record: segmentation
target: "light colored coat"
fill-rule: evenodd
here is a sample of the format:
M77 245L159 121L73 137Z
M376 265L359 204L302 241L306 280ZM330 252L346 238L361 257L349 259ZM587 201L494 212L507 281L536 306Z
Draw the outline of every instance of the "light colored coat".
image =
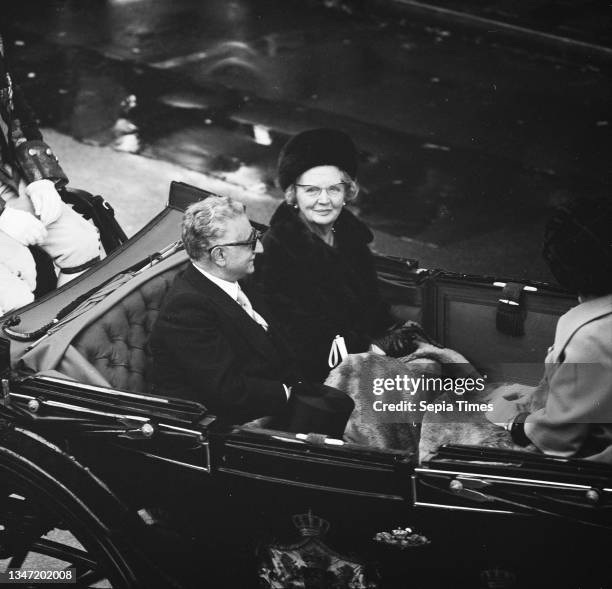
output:
M537 394L542 394L540 408L529 416L525 424L525 433L543 453L564 457L587 457L612 463L612 452L608 449L612 443L612 294L587 301L571 309L559 319L554 342L546 358L545 375Z

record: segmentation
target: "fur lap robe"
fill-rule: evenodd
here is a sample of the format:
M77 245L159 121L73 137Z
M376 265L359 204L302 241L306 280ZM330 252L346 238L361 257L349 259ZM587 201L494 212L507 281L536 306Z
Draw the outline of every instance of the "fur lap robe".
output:
M535 451L536 447L532 445L525 447L519 446L514 443L508 431L488 421L483 411L462 411L448 414L428 412L423 418L421 436L419 447L419 462L426 461L435 455L439 447L445 444L461 444L483 446L504 449L531 451ZM523 389L524 385L508 383L486 385L485 390L477 395L466 397L467 401L476 403L501 402L509 402L503 400L502 395L517 389ZM457 395L445 393L437 400L449 402L458 399Z
M344 391L355 401L355 407L347 425L344 436L345 441L382 449L402 450L409 454L419 455L421 461L430 458L442 444L468 444L511 449L525 449L514 444L506 430L487 421L483 412L456 411L452 412L383 412L374 410L374 403L378 400L387 403L396 403L400 401L413 401L418 409L420 401L455 403L458 399L476 403L507 402L515 404L518 410L532 410L531 394L533 387L502 383L487 385L483 392L460 394L420 390L411 395L411 390L403 390L404 376L411 379L458 376L457 369L462 371L461 377L478 376L465 370L469 365L465 358L452 350L422 343L413 354L400 359L396 359L371 353L351 354L331 372L325 383ZM387 391L379 395L374 394L375 379L395 379L399 376L402 390ZM516 400L506 401L502 396L515 396Z

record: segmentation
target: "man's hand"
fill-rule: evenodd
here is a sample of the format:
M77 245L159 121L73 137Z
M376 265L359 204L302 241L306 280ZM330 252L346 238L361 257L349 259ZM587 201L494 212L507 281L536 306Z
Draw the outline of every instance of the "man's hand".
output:
M40 243L46 238L47 232L44 225L30 213L23 211L6 207L0 215L0 230L4 232L17 241L27 246Z
M509 386L507 391L502 394L503 398L514 403L518 412L531 412L534 395L537 387L515 384L516 385Z
M29 197L31 201L36 215L45 226L49 225L59 218L62 212L63 203L52 181L46 179L31 182L26 188L26 193Z
M516 403L512 401L508 401L502 397L501 398L497 398L491 403L493 407L490 411L486 412L485 416L487 420L494 424L505 428L519 413Z

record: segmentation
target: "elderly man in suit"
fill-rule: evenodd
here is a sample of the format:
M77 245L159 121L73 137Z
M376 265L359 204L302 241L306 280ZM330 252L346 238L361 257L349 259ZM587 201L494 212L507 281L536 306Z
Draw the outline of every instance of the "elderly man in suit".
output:
M298 368L264 301L252 290L238 282L254 272L255 255L263 251L259 232L251 226L243 205L227 197L212 196L190 206L185 213L182 229L182 239L191 263L176 278L167 295L150 340L154 358L153 373L154 391L164 395L200 401L223 421L230 423L240 423L264 416L277 416L282 427L294 422L297 399L304 394L311 399L307 402L326 419L333 413L342 423L340 435L354 404L347 395L329 387L301 383ZM321 424L321 428L311 430L329 434L327 425Z

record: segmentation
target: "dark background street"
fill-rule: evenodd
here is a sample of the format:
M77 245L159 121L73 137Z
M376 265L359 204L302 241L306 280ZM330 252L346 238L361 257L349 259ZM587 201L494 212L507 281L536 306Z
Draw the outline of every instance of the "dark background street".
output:
M222 180L219 191L240 189L260 197L267 215L281 195L274 185L274 165L281 145L294 132L317 126L335 126L350 132L360 149L362 193L356 208L375 230L377 250L419 259L422 266L532 280L550 280L539 253L543 223L550 205L579 196L610 198L611 8L607 2L475 1L419 3L404 1L357 2L277 0L111 0L24 2L11 4L1 24L14 72L45 127L104 151L112 147L129 158L135 153ZM92 174L123 174L121 165L104 171L92 161ZM121 214L122 199L105 193Z

